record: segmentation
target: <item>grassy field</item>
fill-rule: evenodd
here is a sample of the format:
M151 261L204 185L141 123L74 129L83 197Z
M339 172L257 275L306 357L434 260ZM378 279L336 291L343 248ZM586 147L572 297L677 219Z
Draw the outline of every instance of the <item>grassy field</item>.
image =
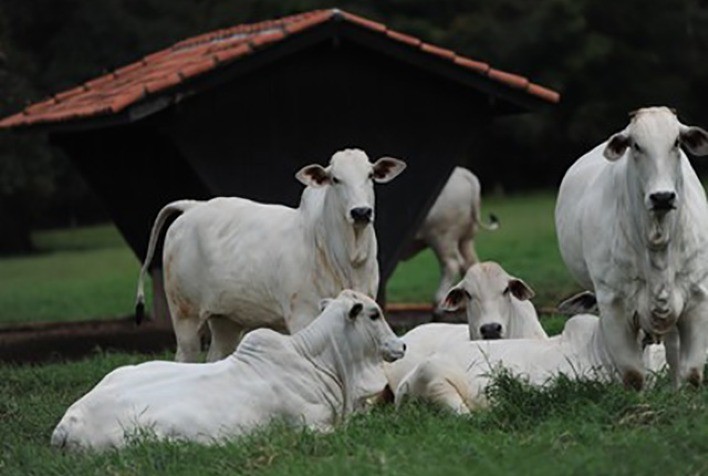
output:
M429 474L472 475L520 474L535 475L641 474L684 475L708 474L708 390L672 392L663 381L658 388L640 394L626 391L617 385L561 380L541 390L531 389L503 375L490 391L495 403L492 408L469 417L455 417L423 405L410 403L397 412L391 407L379 408L368 414L357 416L331 434L319 435L273 425L257 434L221 446L205 447L189 444L139 442L124 451L111 451L101 454L63 454L48 447L49 435L68 405L117 365L136 363L148 357L100 353L85 361L30 367L0 366L0 475L141 475L306 474L310 476L340 474L384 474L412 476Z
M202 447L195 445L139 442L124 451L99 454L65 455L48 447L50 433L68 406L115 367L155 358L172 359L172 354L153 356L99 352L79 362L60 362L38 366L0 366L0 475L81 475L306 474L310 476L340 474L399 474L407 476L429 474L526 474L530 475L585 474L708 474L708 390L672 392L664 381L652 390L641 393L626 392L618 385L560 380L544 389L531 389L503 375L490 391L495 403L491 409L459 419L424 405L410 404L398 411L388 406L357 416L331 434L319 435L273 425L256 434L219 447ZM43 254L0 261L0 322L40 321L119 316L131 312L138 264L113 227L97 227L73 231L47 232L36 235ZM543 193L520 197L486 199L483 210L497 214L503 222L500 231L480 233L477 250L482 258L498 260L511 273L522 278L537 291L536 306L549 306L576 289L558 255L552 223L553 196ZM394 301L428 301L436 286L439 272L432 256L427 252L400 266L389 285L389 298ZM552 334L561 329L563 318L545 318L542 323Z
M105 225L78 229L41 232L36 234L35 241L42 252L37 255L0 260L0 324L6 324L36 321L60 321L118 317L130 314L133 309L136 282L140 264L114 227ZM551 306L576 288L567 273L558 253L553 225L553 196L547 192L515 197L486 199L483 211L496 213L502 221L501 229L493 232L480 231L477 247L480 258L499 261L509 272L525 280L538 294L534 301L537 306ZM400 265L389 283L388 295L391 302L429 302L439 279L438 265L432 253L427 251Z

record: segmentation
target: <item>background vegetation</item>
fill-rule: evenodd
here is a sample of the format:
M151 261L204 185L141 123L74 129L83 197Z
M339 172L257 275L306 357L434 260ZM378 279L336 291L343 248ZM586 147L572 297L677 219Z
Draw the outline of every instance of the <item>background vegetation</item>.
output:
M223 27L320 8L336 6L363 15L512 72L518 72L563 93L562 103L541 113L500 120L484 141L468 152L467 163L476 171L488 190L530 188L557 184L563 170L575 157L626 124L627 112L644 105L663 104L678 108L685 122L707 125L708 79L708 3L702 0L678 0L648 3L642 0L600 2L589 0L435 0L393 0L384 2L371 0L238 0L2 0L0 10L0 116L18 111L24 104L75 85L191 35ZM32 248L29 232L32 228L92 222L106 218L99 205L66 160L38 136L18 136L0 133L0 252L27 251Z

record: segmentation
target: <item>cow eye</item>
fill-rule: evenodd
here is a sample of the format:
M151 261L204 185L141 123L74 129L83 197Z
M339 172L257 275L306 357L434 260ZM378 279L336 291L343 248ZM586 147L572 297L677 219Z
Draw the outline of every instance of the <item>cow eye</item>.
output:
M510 287L508 286L503 290L502 294L505 295L509 294L510 290Z
M380 314L378 310L374 310L369 316L371 320L376 320L380 318Z
M374 173L372 172L370 172L368 176L369 179L372 180L373 180L374 176Z
M674 144L674 148L677 149L679 148L680 142L679 144L679 139L677 138Z
M635 141L632 146L635 151L639 153L643 152L642 151L642 149Z
M336 177L332 176L332 180L334 184L338 184L342 181Z

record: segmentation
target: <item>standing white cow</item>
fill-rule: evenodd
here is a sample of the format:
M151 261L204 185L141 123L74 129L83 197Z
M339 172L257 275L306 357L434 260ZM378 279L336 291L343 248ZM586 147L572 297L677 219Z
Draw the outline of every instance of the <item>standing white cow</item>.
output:
M207 321L212 334L207 361L219 360L232 352L242 331L264 326L293 333L306 326L318 314L320 299L337 295L343 289L350 288L374 297L378 289L377 243L374 228L374 182L387 183L405 169L405 162L384 156L372 164L363 150L347 149L334 154L327 168L315 164L304 167L295 175L306 187L298 209L277 205L263 204L240 198L216 198L205 202L179 201L168 204L160 211L152 230L147 256L140 275L137 303L139 309L144 303L143 278L150 263L161 228L171 214L183 212L167 230L163 256L165 290L177 342L176 361L196 362L200 348L199 330Z
M467 324L430 323L416 327L401 337L408 347L405 357L385 367L389 390L395 391L401 381L417 364L433 354L457 343L473 340L516 339L520 338L547 339L547 335L540 323L534 307L530 300L534 295L533 290L521 279L511 276L496 262L481 262L471 266L460 283L449 290L442 304L444 310L455 311L462 307L466 308Z
M496 217L490 214L490 224L484 223L481 216L481 187L478 179L468 168L456 167L430 210L403 259L408 259L427 247L431 248L436 256L440 265L441 279L435 295L435 314L442 314L441 304L446 292L460 275L465 273L473 264L479 261L474 246L474 239L480 226L491 231L499 227Z
M702 381L708 334L708 203L702 186L680 145L697 155L708 155L708 135L703 129L682 125L670 109L659 107L637 110L626 128L582 157L568 170L561 184L556 207L556 226L562 257L571 272L581 285L595 292L609 355L621 373L626 386L641 389L644 379L641 348L636 337L640 329L651 335L665 336L667 356L675 386L684 378L696 386Z
M367 399L384 387L383 361L393 361L405 355L405 345L392 331L386 322L378 305L365 295L347 290L328 302L320 316L307 327L291 336L283 335L269 329L258 329L246 335L234 353L225 360L208 364L191 364L155 361L119 368L110 373L89 392L71 406L54 430L51 440L53 445L70 449L100 449L125 446L127 437L148 433L159 439L217 443L246 433L275 419L297 426L304 426L319 430L328 430L352 413L363 408Z
M465 414L488 405L485 390L500 369L504 369L536 386L544 385L551 379L561 374L577 379L588 378L609 381L620 375L611 352L612 338L606 335L600 319L593 315L586 314L573 317L567 321L562 334L545 340L527 339L463 342L455 344L430 356L413 369L402 381L395 392L396 406L413 397L442 405L457 413ZM643 354L646 367L653 372L660 372L665 365L663 346L649 345Z

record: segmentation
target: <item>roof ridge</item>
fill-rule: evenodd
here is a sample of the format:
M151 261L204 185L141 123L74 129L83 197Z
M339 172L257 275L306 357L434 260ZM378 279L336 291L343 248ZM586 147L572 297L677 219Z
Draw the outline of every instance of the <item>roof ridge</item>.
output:
M307 19L313 16L328 12L334 15L340 10L337 9L318 9L273 19L250 23L240 24L204 33L178 42L171 46L170 49L177 50L194 46L208 42L227 39L234 36L241 35L246 36L254 34L262 34L267 31L283 30L286 25Z

